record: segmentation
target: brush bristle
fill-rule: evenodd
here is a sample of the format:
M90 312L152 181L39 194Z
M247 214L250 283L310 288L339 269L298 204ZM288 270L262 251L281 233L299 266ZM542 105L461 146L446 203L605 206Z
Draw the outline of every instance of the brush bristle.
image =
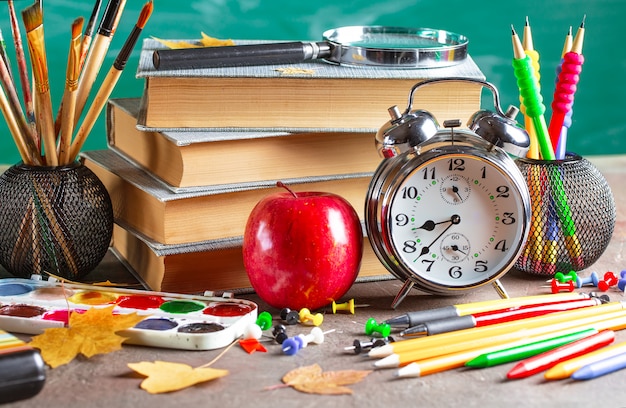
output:
M41 8L40 3L37 2L22 11L22 15L25 27L27 32L31 31L42 25L43 21L43 16Z
M72 38L76 38L81 35L83 27L84 22L84 18L83 17L79 17L74 20L74 21L72 25Z
M145 4L142 9L139 17L136 24L138 28L143 29L153 11L153 1L151 0Z

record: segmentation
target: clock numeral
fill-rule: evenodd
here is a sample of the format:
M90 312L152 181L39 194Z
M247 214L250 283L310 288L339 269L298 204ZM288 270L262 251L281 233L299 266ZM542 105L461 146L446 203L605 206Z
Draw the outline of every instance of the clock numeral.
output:
M486 178L486 166L483 166L481 169L481 178L484 179Z
M478 273L487 272L488 270L488 262L486 261L481 260L477 260L475 264L474 271Z
M506 240L501 240L496 244L494 248L503 252L505 252L509 249L506 244Z
M431 179L435 179L435 172L436 168L434 167L430 169L430 176L429 175L429 168L427 167L425 167L422 172L423 172L423 179L426 180L430 177L430 178Z
M454 158L456 159L452 159L448 160L449 166L449 171L464 171L465 169L465 160L461 158Z
M460 266L454 266L450 268L448 272L450 277L454 279L459 279L461 278L463 274Z
M502 217L502 223L505 225L511 225L515 223L516 221L515 216L514 218L514 213L506 212L505 212Z
M400 227L405 226L407 225L409 221L409 217L405 214L401 213L397 215L396 214L395 221L396 221L396 225Z
M422 264L427 265L428 265L425 270L426 272L430 272L432 267L435 262L434 260L429 260L425 259L421 261Z
M418 192L416 187L412 186L409 186L402 188L402 198L405 199L410 199L414 200L418 195Z
M415 241L410 240L404 242L403 251L403 252L408 253L412 253L416 252L417 248L417 245Z
M497 195L498 198L508 198L509 196L509 187L504 185L500 186L498 186L496 190L498 194Z

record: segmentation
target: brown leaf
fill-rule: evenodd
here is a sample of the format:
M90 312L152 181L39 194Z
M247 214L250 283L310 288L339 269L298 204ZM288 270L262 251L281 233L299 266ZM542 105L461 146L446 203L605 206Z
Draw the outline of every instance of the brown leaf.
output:
M141 384L141 388L152 394L171 392L183 389L199 383L209 381L227 375L229 371L204 367L192 368L190 365L160 361L152 362L128 363L129 368L147 377Z
M52 368L65 364L73 360L79 353L89 358L97 354L103 354L119 350L125 338L116 334L116 332L132 327L145 318L134 313L128 314L112 314L114 306L103 308L92 308L82 313L71 312L68 327L46 329L43 333L32 338L30 345L41 350L42 359Z
M170 40L160 39L155 37L151 37L157 41L169 48L172 49L197 48L208 47L226 46L235 45L234 41L230 40L222 40L211 37L202 32L201 34L202 38L193 42L175 40Z
M301 392L328 395L352 394L352 389L343 386L354 384L359 382L369 374L372 370L351 370L331 371L323 372L319 365L315 364L308 366L302 367L292 370L282 377L282 381L286 384Z

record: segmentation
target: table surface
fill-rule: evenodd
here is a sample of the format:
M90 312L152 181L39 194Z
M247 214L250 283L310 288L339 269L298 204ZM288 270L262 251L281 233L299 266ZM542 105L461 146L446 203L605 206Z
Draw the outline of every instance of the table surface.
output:
M138 387L142 379L127 367L128 363L159 360L182 363L195 367L208 363L223 351L184 351L125 345L120 351L87 359L79 358L69 364L48 370L45 387L38 395L30 399L5 405L9 407L106 407L147 406L157 403L159 407L190 406L279 407L306 407L329 406L354 407L407 406L411 405L432 406L495 407L582 406L624 407L622 388L626 380L626 370L591 381L575 382L570 380L546 382L541 375L514 381L506 380L505 375L514 363L483 369L456 369L419 378L395 378L395 369L376 369L360 383L351 386L353 395L325 396L305 394L289 388L267 389L280 383L282 376L292 369L318 363L324 371L349 369L370 370L374 361L364 356L347 353L344 348L351 345L354 339L368 340L363 331L365 323L370 316L379 321L405 312L496 298L496 292L487 285L458 297L443 297L412 291L395 311L389 306L402 285L399 280L390 280L354 284L343 300L353 298L359 306L354 315L326 313L321 329L328 331L323 344L312 344L293 356L284 356L278 344L266 342L267 352L247 354L238 345L230 349L211 367L229 370L229 374L222 378L170 394L152 395ZM609 270L618 272L624 268L622 250L626 241L626 192L622 187L626 169L626 156L590 157L611 185L617 208L616 228L608 248L593 266L579 275L586 276L592 269L602 274ZM511 297L550 293L544 279L512 270L501 280ZM107 255L104 261L89 277L97 281L103 277L115 279L127 273L113 256ZM279 311L266 306L255 294L239 296L258 302L260 311L267 310L278 319ZM288 326L288 335L309 333L310 326ZM623 300L623 294L616 289L610 292L612 300ZM617 332L617 341L626 341L626 333Z

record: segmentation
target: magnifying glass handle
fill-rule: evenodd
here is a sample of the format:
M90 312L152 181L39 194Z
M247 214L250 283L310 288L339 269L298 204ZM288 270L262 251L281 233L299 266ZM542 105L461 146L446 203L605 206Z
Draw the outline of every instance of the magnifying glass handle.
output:
M331 48L328 42L285 42L281 43L270 43L232 46L196 48L155 50L153 54L153 65L158 70L194 69L255 65L289 64L322 58L328 58L331 54Z

